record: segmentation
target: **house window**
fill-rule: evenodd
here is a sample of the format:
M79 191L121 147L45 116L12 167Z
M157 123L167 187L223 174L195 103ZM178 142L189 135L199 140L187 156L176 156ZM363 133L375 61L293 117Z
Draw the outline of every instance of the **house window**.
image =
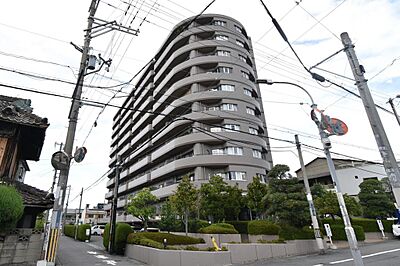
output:
M259 173L257 173L256 176L260 178L260 182L263 183L267 183L267 175Z
M223 41L228 41L229 37L228 39L228 36L224 35L215 35L214 39L216 40Z
M228 74L232 73L232 68L230 67L217 67L214 72L217 73L224 73Z
M212 155L224 155L224 149L220 148L216 149L212 149Z
M242 28L236 25L234 25L235 30L238 32L242 33Z
M224 127L226 132L230 132L239 131L240 129L240 125L234 124L225 124Z
M252 97L252 91L250 89L244 88L243 91L245 95Z
M224 21L218 20L214 20L213 23L213 25L220 26L226 26L226 22Z
M237 111L238 109L237 104L232 104L226 103L221 105L221 110L228 111Z
M224 50L217 50L215 55L220 56L224 56L229 57L230 55L230 51Z
M246 113L251 115L255 116L255 109L254 109L250 107L246 107Z
M249 133L254 135L258 135L259 134L257 129L252 127L249 127Z
M240 60L246 63L247 62L247 58L244 56L240 54L238 56Z
M229 172L228 173L228 179L231 180L242 181L246 180L246 174L245 172L235 171L231 171Z
M242 71L241 72L242 77L247 78L245 79L250 79L250 76L248 72Z
M240 41L241 40L236 40L236 44L241 47L244 48L245 47L244 42Z
M261 151L254 149L253 148L252 153L254 158L260 158L261 159L262 158L262 154Z

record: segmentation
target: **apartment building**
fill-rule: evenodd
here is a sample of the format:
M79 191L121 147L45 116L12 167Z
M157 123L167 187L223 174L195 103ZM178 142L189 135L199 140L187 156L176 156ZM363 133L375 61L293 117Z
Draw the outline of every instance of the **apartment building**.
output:
M238 184L244 191L255 176L260 176L265 182L267 172L273 166L260 90L255 82L257 75L251 41L242 24L234 19L223 15L207 14L195 18L189 18L176 25L149 65L145 68L140 79L120 110L114 116L113 129L109 168L114 169L108 176L106 199L111 203L115 181L115 166L119 155L122 159L118 192L118 212L121 216L130 195L133 195L144 187L149 187L154 195L161 199L166 198L174 192L183 176L188 175L197 187L208 180L212 175L221 175L228 184ZM106 204L104 210L109 210L112 204Z

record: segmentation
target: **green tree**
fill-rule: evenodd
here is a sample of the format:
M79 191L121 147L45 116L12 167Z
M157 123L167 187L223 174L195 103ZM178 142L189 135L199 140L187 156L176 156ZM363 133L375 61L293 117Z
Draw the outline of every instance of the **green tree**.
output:
M23 204L23 200L20 194L14 187L6 185L0 185L0 231L5 231L14 227L23 214L24 208Z
M165 231L169 232L175 229L177 225L177 221L176 219L177 213L170 199L167 199L161 208L161 219L159 223L160 228Z
M277 164L268 172L268 176L270 179L275 178L280 179L291 178L291 177L290 173L288 173L290 170L289 166L288 166L284 164Z
M202 210L206 216L210 217L211 221L212 222L218 221L216 222L222 221L225 217L224 206L226 198L227 198L228 186L221 176L214 176L210 178L209 182L202 185L200 189L201 201Z
M266 184L262 183L261 184L260 177L256 176L255 176L250 184L248 184L247 189L246 203L248 207L251 211L258 218L262 215L265 210L265 204L263 200L263 199L267 193L268 188Z
M187 236L188 233L188 224L190 212L194 210L196 206L197 195L198 191L197 190L190 181L189 176L184 176L178 186L175 194L170 197L171 202L173 206L177 212L183 219L185 227L185 232Z
M326 191L321 195L314 198L314 202L317 212L321 215L330 215L335 220L335 215L341 217L343 216L340 210L337 198L336 192L332 191ZM358 216L362 214L362 210L361 205L357 202L355 198L346 194L343 195L347 210L350 216Z
M358 196L364 213L364 217L370 218L385 217L390 216L394 211L394 205L388 196L385 190L381 181L374 179L367 179L362 182L359 186L360 187L360 191Z
M226 191L227 189L226 198L224 201L224 206L225 218L228 219L234 219L239 220L239 216L242 206L243 208L244 203L244 199L242 195L242 191L238 186L238 184L237 184L233 186L227 186Z
M142 190L132 197L131 196L130 201L126 208L127 213L131 214L135 217L136 217L141 221L142 221L144 226L144 230L147 231L148 223L149 219L154 217L156 210L155 206L154 205L157 201L157 197L152 194L149 189L150 188L143 188Z
M281 223L292 225L297 227L301 227L309 224L310 219L307 200L304 192L303 185L297 178L285 179L278 179L274 178L269 181L268 192L267 196L265 197L266 205L268 206L267 213Z

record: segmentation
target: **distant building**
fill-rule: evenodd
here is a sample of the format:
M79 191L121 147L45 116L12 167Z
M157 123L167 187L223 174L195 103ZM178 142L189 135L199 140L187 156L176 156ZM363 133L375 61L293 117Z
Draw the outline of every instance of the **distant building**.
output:
M64 217L65 224L75 224L77 220L76 220L79 214L79 209L75 208L77 209L68 209L63 213ZM84 212L83 211L83 209L81 209L80 213Z
M337 177L339 181L342 191L342 193L354 196L358 195L360 190L359 186L365 179L375 179L380 180L385 177L387 177L385 170L382 164L380 163L369 162L357 160L343 159L333 159L336 170ZM311 186L316 183L322 184L329 189L333 189L333 183L325 157L318 157L305 165L305 166L310 185ZM298 178L302 181L303 175L301 169L295 171Z
M257 74L251 40L242 24L234 19L223 15L209 14L187 19L176 25L152 61L143 71L140 79L114 118L112 140L109 166L114 169L119 154L123 159L118 191L118 212L121 217L130 196L147 186L158 198L163 199L173 194L183 176L189 176L196 186L206 183L213 175L220 175L229 185L237 184L244 191L255 176L260 176L263 182L272 166L272 162L260 88L255 82ZM111 171L107 187L110 191L104 196L109 203L113 197L115 180L115 171ZM111 204L107 204L104 209L110 210Z
M88 203L82 213L81 217L80 222L86 224L95 224L102 223L103 219L106 215L106 211L101 208L98 208L99 204L94 208L89 208L89 204ZM103 204L100 204L100 206L103 206Z

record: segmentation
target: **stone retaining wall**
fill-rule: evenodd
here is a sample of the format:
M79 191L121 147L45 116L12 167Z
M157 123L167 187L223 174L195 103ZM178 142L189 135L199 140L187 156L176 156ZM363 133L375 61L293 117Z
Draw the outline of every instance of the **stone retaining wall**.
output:
M39 260L41 255L43 242L44 240L42 231L31 229L15 229L5 235L0 235L0 265L7 265L15 263L35 263Z

